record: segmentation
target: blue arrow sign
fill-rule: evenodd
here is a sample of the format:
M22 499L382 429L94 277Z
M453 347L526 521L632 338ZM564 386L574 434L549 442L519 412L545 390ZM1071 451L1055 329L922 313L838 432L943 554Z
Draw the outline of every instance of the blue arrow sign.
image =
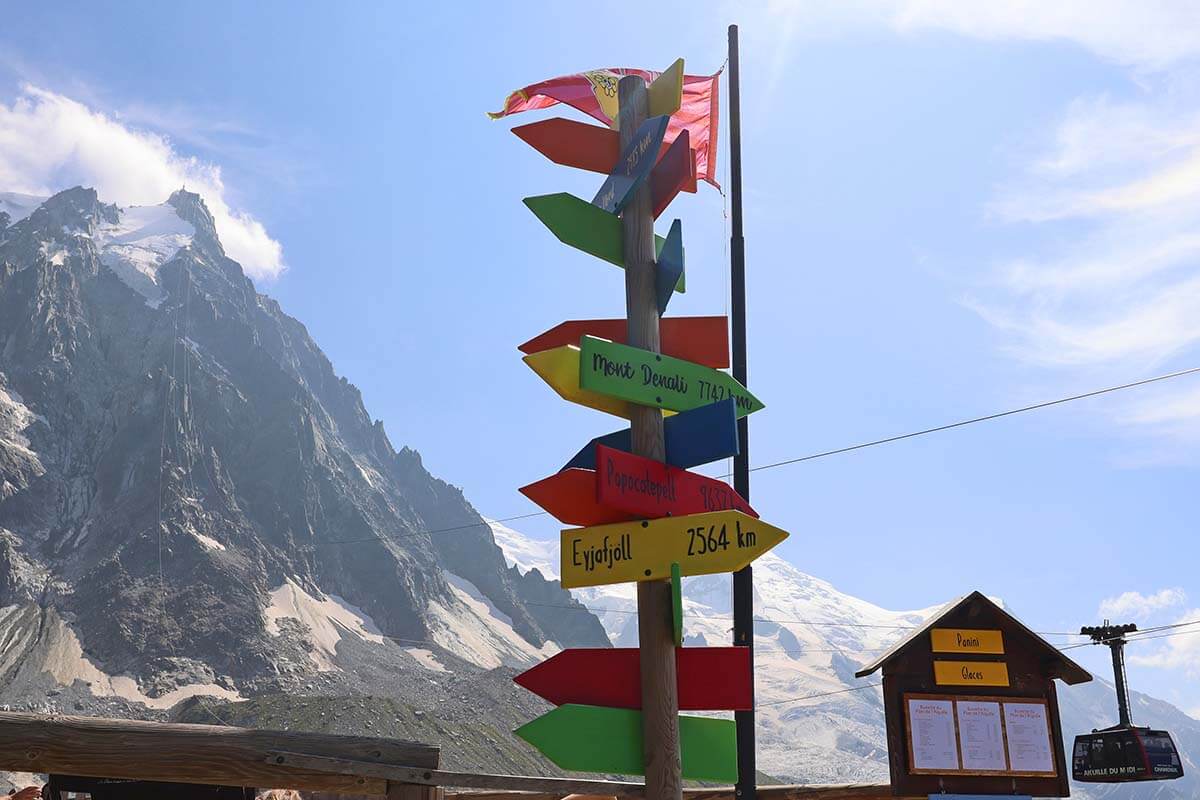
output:
M722 401L682 412L664 419L666 463L684 469L736 455L739 449L734 399L728 398ZM577 468L596 469L596 445L603 445L626 452L632 452L630 429L625 429L594 439L582 448L562 469Z
M622 152L614 170L605 181L594 199L593 204L610 213L619 213L642 182L649 174L656 161L669 120L666 115L649 118L638 128L629 144Z
M672 294L684 271L684 253L682 241L681 220L675 219L658 254L655 278L655 287L658 310L660 315L664 312Z

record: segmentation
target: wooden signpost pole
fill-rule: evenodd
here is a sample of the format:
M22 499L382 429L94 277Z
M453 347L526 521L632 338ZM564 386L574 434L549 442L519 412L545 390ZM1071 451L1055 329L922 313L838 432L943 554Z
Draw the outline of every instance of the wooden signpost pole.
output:
M670 581L640 581L637 586L646 790L647 800L682 800L682 785L678 722L678 695ZM651 189L645 182L634 194L621 213L627 311L627 344L656 353L661 351L655 276L656 272ZM658 408L634 405L631 416L632 453L662 462L666 459L662 412ZM620 146L624 150L647 115L648 99L645 81L640 76L626 76L618 84Z

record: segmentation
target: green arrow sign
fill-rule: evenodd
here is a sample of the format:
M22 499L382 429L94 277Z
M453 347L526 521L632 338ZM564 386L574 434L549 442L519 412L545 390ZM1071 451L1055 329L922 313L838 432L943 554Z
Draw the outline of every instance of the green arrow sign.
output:
M624 269L621 223L619 217L568 193L558 193L526 198L522 200L560 241ZM656 234L655 239L656 259L661 251L665 240ZM685 278L681 275L674 289L679 292L685 292Z
M677 411L685 411L733 397L739 418L763 408L763 404L729 374L702 365L585 335L581 340L580 369L580 388L615 397L634 403Z
M633 710L584 705L565 704L518 728L514 733L532 745L559 767L574 771L644 775L643 732L642 712ZM704 717L680 716L678 720L683 778L728 783L737 782L736 731L734 721Z

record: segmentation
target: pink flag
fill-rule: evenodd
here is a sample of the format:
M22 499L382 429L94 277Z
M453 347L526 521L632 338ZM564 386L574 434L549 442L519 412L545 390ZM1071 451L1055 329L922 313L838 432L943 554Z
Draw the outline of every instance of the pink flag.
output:
M617 82L624 75L640 75L649 83L661 73L638 69L609 68L589 71L548 80L519 89L508 96L503 110L488 114L494 119L529 110L546 108L562 102L610 126L617 114ZM682 129L689 131L691 145L695 151L696 177L720 189L716 179L717 135L719 124L719 72L709 76L684 75L681 108L671 117L666 136L667 143L673 141Z

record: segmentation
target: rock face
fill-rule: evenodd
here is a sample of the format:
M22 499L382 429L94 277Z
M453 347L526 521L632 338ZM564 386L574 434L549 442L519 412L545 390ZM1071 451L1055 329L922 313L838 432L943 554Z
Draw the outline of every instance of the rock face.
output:
M525 600L575 603L561 588L507 567L486 523L456 488L428 474L415 451L393 448L381 424L370 419L357 388L340 377L304 328L252 284L223 250L201 197L179 190L162 206L122 209L102 203L93 190L75 187L39 203L19 195L0 196L0 487L0 638L18 631L21 647L0 651L0 693L13 691L24 661L58 662L58 682L116 680L114 693L127 698L161 698L197 693L234 697L295 687L319 672L337 671L338 641L350 636L396 650L426 648L487 667L528 662L545 646L608 645L602 625L586 611L549 619Z

